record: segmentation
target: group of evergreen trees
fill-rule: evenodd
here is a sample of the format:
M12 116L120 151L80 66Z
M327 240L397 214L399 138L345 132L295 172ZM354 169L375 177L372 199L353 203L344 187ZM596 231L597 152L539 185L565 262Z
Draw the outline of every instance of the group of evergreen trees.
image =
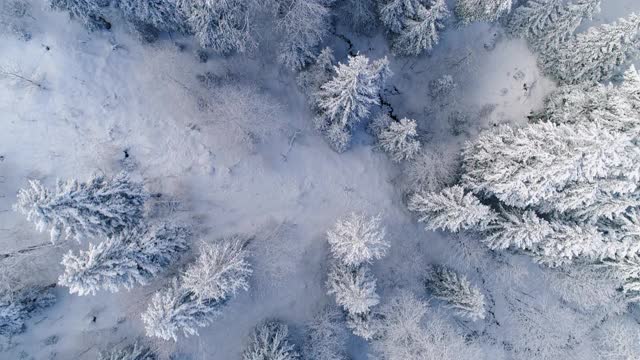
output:
M632 66L620 84L598 84L564 85L547 97L544 109L532 116L532 122L523 128L504 126L485 131L464 149L462 183L439 192L414 193L407 204L430 229L443 229L454 232L468 230L482 232L484 241L491 249L515 249L531 254L537 261L552 266L574 263L581 264L595 264L624 271L624 291L633 299L637 298L637 260L640 255L640 241L638 237L640 206L640 148L638 144L640 130L640 77Z
M574 0L567 2L560 0L530 0L515 10L507 22L507 31L513 35L526 38L531 46L538 54L541 67L545 72L563 83L570 84L578 84L591 81L609 81L621 71L640 52L640 16L633 14L614 23L595 26L582 33L574 34L583 21L591 19L600 9L601 0Z

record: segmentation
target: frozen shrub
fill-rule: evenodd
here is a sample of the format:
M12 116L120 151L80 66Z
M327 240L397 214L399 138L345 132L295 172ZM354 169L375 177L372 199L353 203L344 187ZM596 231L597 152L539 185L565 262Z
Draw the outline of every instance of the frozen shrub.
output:
M98 357L98 360L156 360L157 358L155 354L151 351L150 347L141 345L136 342L136 343L114 350L101 352Z
M423 191L430 192L438 192L448 186L452 185L456 182L459 171L460 163L459 155L454 150L444 149L440 147L427 144L416 156L415 158L408 162L403 170L405 181L410 191L419 192Z
M304 358L310 360L346 360L346 342L348 334L343 318L343 314L335 307L331 306L327 306L315 315L308 325L304 350Z

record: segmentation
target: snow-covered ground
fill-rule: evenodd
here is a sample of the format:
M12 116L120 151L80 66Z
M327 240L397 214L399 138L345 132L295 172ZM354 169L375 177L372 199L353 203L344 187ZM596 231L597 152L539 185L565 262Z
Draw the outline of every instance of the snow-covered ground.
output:
M40 86L11 75L0 76L0 243L3 253L48 241L48 234L36 232L31 224L11 209L17 191L33 178L52 186L57 178L86 178L93 172L113 174L125 169L162 197L152 200L154 209L196 229L193 245L237 232L256 236L249 246L254 271L249 292L242 292L230 302L222 317L193 337L181 338L177 343L152 340L161 355L184 354L186 359L237 359L253 326L265 318L281 318L290 324L298 341L305 321L332 299L325 294L324 282L327 250L326 231L338 218L353 211L381 214L391 246L388 256L373 265L383 300L401 288L423 294L421 277L428 264L449 264L485 287L492 315L480 323L464 323L444 314L459 329L482 343L487 360L519 358L510 344L519 337L535 337L542 342L565 342L578 336L574 348L547 358L564 359L597 359L591 348L592 325L610 316L614 309L603 309L598 319L572 309L551 290L547 277L527 258L489 252L475 241L422 230L403 204L400 169L375 147L372 138L360 129L351 149L341 155L331 150L311 125L311 115L291 73L280 68L270 57L252 56L212 57L204 64L194 55L197 47L191 38L163 38L153 44L143 44L123 26L116 24L110 32L89 32L62 13L48 11L39 1L33 4L32 39L28 42L0 33L0 69L36 81ZM467 136L451 137L446 124L447 114L454 108L470 113L474 131L501 122L522 123L555 85L541 74L524 41L507 39L498 26L477 24L464 28L447 30L432 54L411 58L390 58L393 75L386 88L394 116L416 118L426 142L458 150ZM153 292L170 281L165 276L144 287L113 294L102 292L95 296L71 296L66 288L56 288L57 304L29 321L26 332L0 345L1 359L95 359L98 351L145 335L140 315ZM7 261L3 274L5 287L17 279L40 283L54 283L62 271L61 254L87 245L63 242L59 246ZM505 309L513 291L527 292L533 306L565 339L524 331ZM389 51L382 34L369 38L348 34L356 50L376 59ZM598 19L606 22L640 8L637 0L606 0ZM444 104L429 97L428 83L446 74L452 75L458 86ZM349 349L354 359L367 359L366 343L353 336ZM222 79L220 85L208 90L196 77L209 71ZM335 48L337 60L345 62L346 46L339 37L331 37L328 45Z

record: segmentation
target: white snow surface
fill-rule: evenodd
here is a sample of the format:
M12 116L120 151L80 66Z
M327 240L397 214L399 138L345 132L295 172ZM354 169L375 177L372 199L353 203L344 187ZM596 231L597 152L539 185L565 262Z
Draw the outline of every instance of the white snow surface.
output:
M489 252L477 240L424 231L406 209L400 188L400 170L362 129L356 131L352 148L343 154L333 152L311 125L311 116L302 94L296 88L294 75L278 66L271 55L212 56L207 63L200 63L194 53L197 46L192 38L164 36L153 44L142 44L122 22L116 22L110 32L88 32L64 13L48 11L40 1L33 1L32 39L27 42L0 33L0 67L42 84L44 90L13 76L0 76L0 239L3 254L48 241L48 234L35 232L32 225L11 209L17 191L33 178L53 187L56 178L86 178L94 171L114 174L126 168L152 192L163 195L154 201L158 208L175 199L181 204L170 215L174 221L193 225L195 235L191 247L235 233L255 235L248 248L254 271L249 290L234 297L211 327L201 329L199 337L180 338L177 343L147 339L163 358L182 353L185 359L238 359L254 326L266 318L279 318L291 325L294 342L301 345L303 325L330 300L324 288L328 247L325 234L337 219L353 211L381 215L391 244L388 255L373 266L382 302L401 288L425 296L421 277L429 264L446 264L464 273L488 295L489 314L485 322L469 323L447 318L462 332L471 334L483 347L487 359L527 359L504 344L521 335L505 303L508 294L522 290L556 326L584 336L564 359L595 359L589 327L609 314L591 318L563 303L541 274L543 270L524 257ZM458 30L449 26L431 54L410 58L389 57L394 74L386 91L396 116L416 119L424 141L458 149L468 137L451 137L446 130L446 113L455 107L471 114L474 130L504 122L524 124L528 113L539 106L554 84L538 72L534 58L523 41L506 39L498 25L476 24ZM114 294L102 292L95 296L70 296L67 288L57 288L58 303L29 321L26 332L0 344L0 359L95 359L98 351L145 336L140 316L154 291L170 282L171 273L147 286ZM61 272L62 253L88 245L66 242L11 261L10 272L1 274L5 287L17 277L36 283L54 283ZM375 59L388 53L388 46L382 34L367 38L338 29L354 42L354 49ZM449 73L459 85L446 103L429 98L428 83ZM637 0L603 1L602 18L608 20L640 9ZM205 89L195 77L208 71L224 77L220 87ZM367 343L352 336L348 350L354 359L367 359ZM336 50L336 58L344 63L347 49L342 39L333 36L327 43ZM173 41L187 45L180 52ZM183 263L193 259L193 254L186 254ZM45 340L57 335L54 345Z

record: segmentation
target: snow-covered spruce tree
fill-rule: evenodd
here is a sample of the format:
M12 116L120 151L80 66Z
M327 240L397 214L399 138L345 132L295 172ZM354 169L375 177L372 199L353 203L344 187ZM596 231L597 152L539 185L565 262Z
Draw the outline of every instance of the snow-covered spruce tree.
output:
M444 27L444 19L450 15L446 5L445 0L432 0L429 5L424 5L416 1L417 8L414 15L412 14L404 19L402 28L392 39L392 48L394 52L400 55L418 55L424 51L430 51L439 41L439 33Z
M248 290L249 286L248 279L252 272L251 266L246 259L247 254L243 247L246 240L236 236L215 244L203 243L200 249L200 254L196 262L187 269L183 277L183 287L187 289L200 299L206 299L220 301L234 295L241 290Z
M256 0L233 0L219 1L197 0L176 0L178 8L185 14L190 29L195 35L201 46L222 54L227 54L233 52L244 52L251 49L255 46L255 40L253 34L252 12L257 4Z
M389 302L382 305L379 311L380 317L376 325L378 329L376 336L372 341L371 347L376 358L388 360L459 360L478 359L483 358L479 349L473 342L467 342L464 337L458 334L445 322L437 316L429 315L429 321L425 324L425 318L430 312L426 303L416 298L412 293L403 292L391 298Z
M330 25L330 7L335 0L278 0L279 12L280 15L277 21L277 26L282 35L278 60L285 66L293 70L298 70L304 67L316 57L318 46L329 32Z
M70 292L80 295L93 295L100 290L107 290L111 292L116 292L123 288L128 290L138 285L146 285L150 279L156 276L177 260L181 252L187 249L187 240L190 234L189 229L161 224L145 228L125 231L115 235L95 246L91 243L88 250L80 251L80 255L74 255L71 251L63 257L62 263L65 267L65 271L59 278L59 284L68 287Z
M337 261L333 261L330 267L326 284L329 295L334 295L337 304L350 314L365 314L369 312L371 308L379 303L379 297L376 292L376 281L367 266L363 265L354 268L341 263Z
M584 20L591 20L593 15L599 12L601 0L575 0L569 2L562 7L557 15L553 17L544 29L534 37L529 37L529 41L533 48L542 54L556 51L564 43L572 39L575 32Z
M334 65L335 59L331 48L325 47L315 59L313 63L308 66L307 68L300 72L296 80L298 85L307 96L315 93L320 90L320 87L331 79L334 74Z
M182 32L187 30L186 18L182 12L178 10L176 0L117 0L115 4L122 12L127 19L135 24L147 24L160 31L165 31L169 32L174 31Z
M598 123L572 124L557 124L546 122L529 125L519 130L506 126L482 133L475 142L469 144L463 152L464 166L463 185L475 192L482 192L496 196L499 200L510 206L521 207L534 206L546 211L556 210L563 212L590 205L595 202L589 191L578 191L584 187L608 179L614 179L624 182L636 182L640 176L640 150L633 142L633 136L612 132ZM571 201L566 201L568 193L577 197Z
M416 130L417 126L416 121L410 119L404 118L399 121L393 122L379 133L378 138L380 145L390 156L393 161L398 162L405 160L412 160L420 150L421 146L420 142L417 139L418 134Z
M98 360L155 360L158 358L156 356L150 348L150 347L141 345L136 342L136 343L120 348L114 350L101 352L98 357Z
M55 296L51 290L51 286L45 287L30 287L22 289L13 293L6 293L0 296L0 336L4 336L9 337L21 333L25 330L25 321L38 313L38 312L51 306L56 302Z
M512 35L526 38L535 50L542 52L551 51L556 51L560 44L569 40L584 19L591 19L593 14L599 11L600 0L578 0L567 2L560 0L530 0L515 10L507 23L507 29Z
M104 1L98 0L48 0L50 7L56 10L69 12L71 18L79 20L80 22L90 30L110 29L111 25L104 17L102 9Z
M463 187L456 185L445 189L439 193L418 193L411 195L408 201L408 208L418 214L420 222L424 222L428 230L440 229L456 232L460 230L473 229L484 229L496 217L495 213L489 206L482 204L474 194L465 191Z
M363 214L352 213L343 219L339 219L331 230L327 231L327 238L329 243L332 256L348 266L357 266L364 263L369 263L374 260L384 257L389 247L389 243L384 239L385 235L385 229L381 224L381 220L380 216L368 217Z
M330 80L321 86L320 90L314 94L318 114L315 124L318 129L323 131L329 139L332 146L339 151L344 151L345 146L340 146L344 140L344 134L350 134L352 126L369 116L372 106L380 104L379 94L391 72L386 58L381 59L371 62L363 54L350 57L347 65L340 63L335 68L335 76Z
M640 16L636 14L631 15L612 24L605 24L593 27L587 31L579 34L570 41L564 42L554 51L544 52L539 60L544 71L563 83L574 84L590 81L608 81L640 53Z
M434 266L429 272L426 281L426 286L428 290L434 297L447 303L446 307L454 310L455 313L461 317L476 321L485 317L485 298L478 288L474 286L468 281L466 277L446 268L439 266Z
M212 301L196 298L193 293L182 287L178 283L175 278L169 287L161 290L153 295L151 302L146 310L142 315L142 319L144 323L147 336L160 338L166 340L172 339L176 342L180 331L186 336L198 335L198 328L208 326L220 313L220 308L223 304L223 302Z
M327 306L317 313L307 325L306 339L303 350L303 358L309 360L346 360L346 341L348 337L348 333L343 320L343 314L334 306Z
M640 76L633 65L624 74L622 83L618 85L589 83L576 85L566 85L562 86L545 98L544 108L531 116L535 121L550 121L556 123L565 123L569 124L591 122L598 122L603 126L613 131L635 134L640 133L640 122L636 120L640 117Z
M288 341L288 326L278 321L270 320L257 326L251 337L250 342L243 352L242 357L243 360L295 360L300 359L300 355L295 349L294 345Z
M463 24L467 24L478 21L491 22L495 21L504 14L510 12L512 4L512 0L456 0L455 11L456 16L458 17Z
M564 0L529 0L513 10L506 24L506 28L507 32L514 36L529 38L539 38L545 30L549 27L552 22L556 20L564 4Z
M28 220L34 223L38 231L50 230L51 239L53 243L64 233L65 238L73 238L78 241L88 237L108 237L125 229L137 226L143 218L143 207L148 195L142 184L130 180L126 173L121 173L111 179L103 175L94 175L86 183L81 183L76 180L58 181L54 192L47 189L38 180L31 180L28 187L20 190L17 195L17 202L14 206L14 210L24 214Z

